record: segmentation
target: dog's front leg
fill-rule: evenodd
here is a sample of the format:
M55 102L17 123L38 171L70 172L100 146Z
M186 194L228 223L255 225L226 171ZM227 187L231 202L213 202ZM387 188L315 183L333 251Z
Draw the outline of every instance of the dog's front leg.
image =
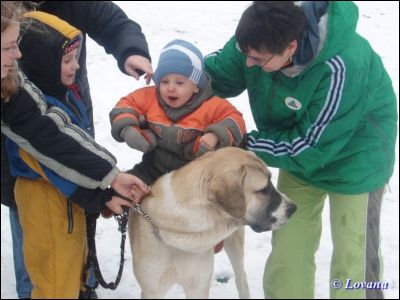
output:
M214 254L212 248L200 254L188 254L188 256L181 255L180 258L182 258L185 262L181 270L183 276L180 277L180 282L185 292L186 298L191 299L209 299L209 293L214 267Z
M250 293L248 284L247 277L244 266L244 236L245 232L244 226L241 226L238 230L231 234L224 242L224 247L232 265L235 276L235 281L239 295L240 299L250 299Z
M208 299L209 297L209 293L211 282L211 276L209 276L209 279L202 278L201 282L198 282L193 286L189 288L183 286L185 293L187 299Z

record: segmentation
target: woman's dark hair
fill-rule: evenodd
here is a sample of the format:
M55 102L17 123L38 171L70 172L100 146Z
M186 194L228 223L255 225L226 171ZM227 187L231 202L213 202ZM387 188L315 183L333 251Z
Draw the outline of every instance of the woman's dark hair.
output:
M283 52L292 41L301 39L306 22L306 18L301 8L295 5L293 1L253 1L252 5L246 9L242 15L236 30L235 35L236 39L241 50L246 53L251 49L258 51L266 51L272 54L279 54Z

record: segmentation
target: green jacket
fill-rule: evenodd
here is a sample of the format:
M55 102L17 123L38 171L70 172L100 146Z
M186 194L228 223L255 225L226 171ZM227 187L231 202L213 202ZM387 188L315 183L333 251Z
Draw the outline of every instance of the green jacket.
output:
M207 73L211 76L214 93L222 97L234 97L247 90L254 120L258 130L248 134L247 148L254 151L270 166L285 169L306 182L329 191L347 194L356 194L372 191L384 186L390 178L394 167L397 126L397 115L396 100L391 81L379 57L366 40L355 32L358 16L357 7L351 2L329 2L327 22L325 24L326 35L321 44L321 49L307 65L291 67L287 70L269 73L256 66L250 68L246 66L246 57L236 46L234 37L221 50L206 57L205 64Z

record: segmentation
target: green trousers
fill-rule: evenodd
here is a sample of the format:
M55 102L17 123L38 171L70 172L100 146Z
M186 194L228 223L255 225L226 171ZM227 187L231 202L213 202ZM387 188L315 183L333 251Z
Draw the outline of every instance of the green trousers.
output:
M298 209L286 225L272 234L272 251L266 263L264 274L264 290L265 298L272 299L310 299L314 298L314 284L316 267L314 258L320 242L322 226L322 213L325 200L328 195L330 203L330 219L333 249L330 274L330 282L326 282L326 288L330 287L330 298L364 299L378 299L383 298L382 289L353 288L364 282L380 282L382 267L379 252L379 228L381 203L384 189L369 193L353 195L346 195L328 192L312 186L298 179L289 173L281 170L279 175L278 189L296 203Z

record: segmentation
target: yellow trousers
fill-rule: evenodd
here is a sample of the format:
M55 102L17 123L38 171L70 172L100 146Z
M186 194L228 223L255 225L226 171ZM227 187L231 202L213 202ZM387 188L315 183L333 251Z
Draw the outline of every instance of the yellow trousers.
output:
M69 207L67 199L54 187L46 181L41 179L37 180L18 178L15 187L15 198L17 203L18 211L23 232L25 265L33 285L31 297L45 299L78 298L81 282L81 276L85 260L86 240L86 226L84 210L74 203Z

